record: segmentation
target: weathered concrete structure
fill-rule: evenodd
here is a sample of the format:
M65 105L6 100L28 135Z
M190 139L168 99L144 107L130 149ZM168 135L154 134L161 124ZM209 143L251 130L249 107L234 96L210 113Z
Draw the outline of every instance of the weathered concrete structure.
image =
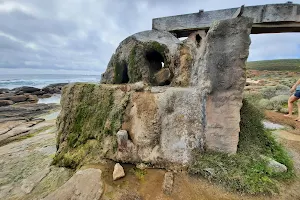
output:
M244 7L244 9L236 8L204 12L200 11L197 13L174 16L153 19L153 24L152 26L154 30L168 31L174 33L179 37L186 37L196 30L208 30L211 26L214 21L216 21L233 18L237 13L241 12L240 15L241 16L253 18L252 34L267 33L292 32L300 32L300 5L298 4L286 3L288 4L275 4L254 6Z
M235 17L210 23L214 20L209 21L208 31L203 30L203 21L196 25L196 19L188 21L187 25L180 25L185 19L178 22L177 17L158 20L154 20L156 29L160 23L162 29L166 29L165 25L171 23L170 30L155 30L140 32L129 37L122 41L111 59L99 85L87 84L81 84L69 85L64 89L62 97L62 111L58 119L58 133L56 162L62 165L75 167L82 162L84 158L107 158L117 161L133 163L147 163L161 167L169 167L188 166L191 162L195 151L205 153L206 149L231 154L236 153L239 139L240 124L240 110L242 106L242 94L246 80L245 63L248 57L253 18L243 17L242 7L237 13L229 10L220 13L230 12ZM192 32L186 40L181 41L169 32L184 30ZM285 9L290 9L292 5L288 4Z

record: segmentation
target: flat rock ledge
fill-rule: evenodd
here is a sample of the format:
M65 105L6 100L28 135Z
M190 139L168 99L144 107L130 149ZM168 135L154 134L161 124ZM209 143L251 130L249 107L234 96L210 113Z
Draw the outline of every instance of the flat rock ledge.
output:
M44 200L64 200L68 199L77 200L97 200L101 198L103 191L102 173L100 169L96 169L88 168L90 169L81 170L77 171L75 175L72 177L63 185L54 192L48 195Z

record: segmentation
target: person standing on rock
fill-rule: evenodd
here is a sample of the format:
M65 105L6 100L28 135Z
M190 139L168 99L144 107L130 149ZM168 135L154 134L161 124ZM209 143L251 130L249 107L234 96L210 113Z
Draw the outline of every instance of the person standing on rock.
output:
M293 105L293 103L299 99L300 97L300 78L293 86L290 90L290 92L295 93L289 98L288 103L288 111L289 113L283 116L288 117L292 117ZM298 102L298 118L294 119L297 121L300 121L300 102Z

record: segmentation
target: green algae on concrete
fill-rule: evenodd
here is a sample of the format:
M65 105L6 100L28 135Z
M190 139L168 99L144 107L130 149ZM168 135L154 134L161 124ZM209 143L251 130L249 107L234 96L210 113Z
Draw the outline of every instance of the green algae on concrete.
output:
M138 64L136 60L137 48L136 44L132 49L129 56L129 59L128 64L129 62L128 69L129 82L132 83L137 82L142 80L142 76L141 71Z
M104 139L108 137L112 137L112 146L116 141L116 133L121 127L124 112L129 100L129 94L123 91L116 86L77 83L64 88L62 98L62 105L64 108L58 118L58 131L57 146L59 149L54 159L53 163L62 166L73 168L75 168L82 164L85 158L95 150L100 151Z

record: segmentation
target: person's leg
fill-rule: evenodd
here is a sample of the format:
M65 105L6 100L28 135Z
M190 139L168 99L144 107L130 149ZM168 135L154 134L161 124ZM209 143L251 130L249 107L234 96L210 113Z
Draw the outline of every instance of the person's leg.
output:
M300 119L300 101L299 99L297 103L298 107L298 116L296 120L299 121Z
M299 99L299 98L293 95L293 96L290 97L288 101L288 112L290 112L286 115L283 116L290 117L292 116L293 107L293 103Z

